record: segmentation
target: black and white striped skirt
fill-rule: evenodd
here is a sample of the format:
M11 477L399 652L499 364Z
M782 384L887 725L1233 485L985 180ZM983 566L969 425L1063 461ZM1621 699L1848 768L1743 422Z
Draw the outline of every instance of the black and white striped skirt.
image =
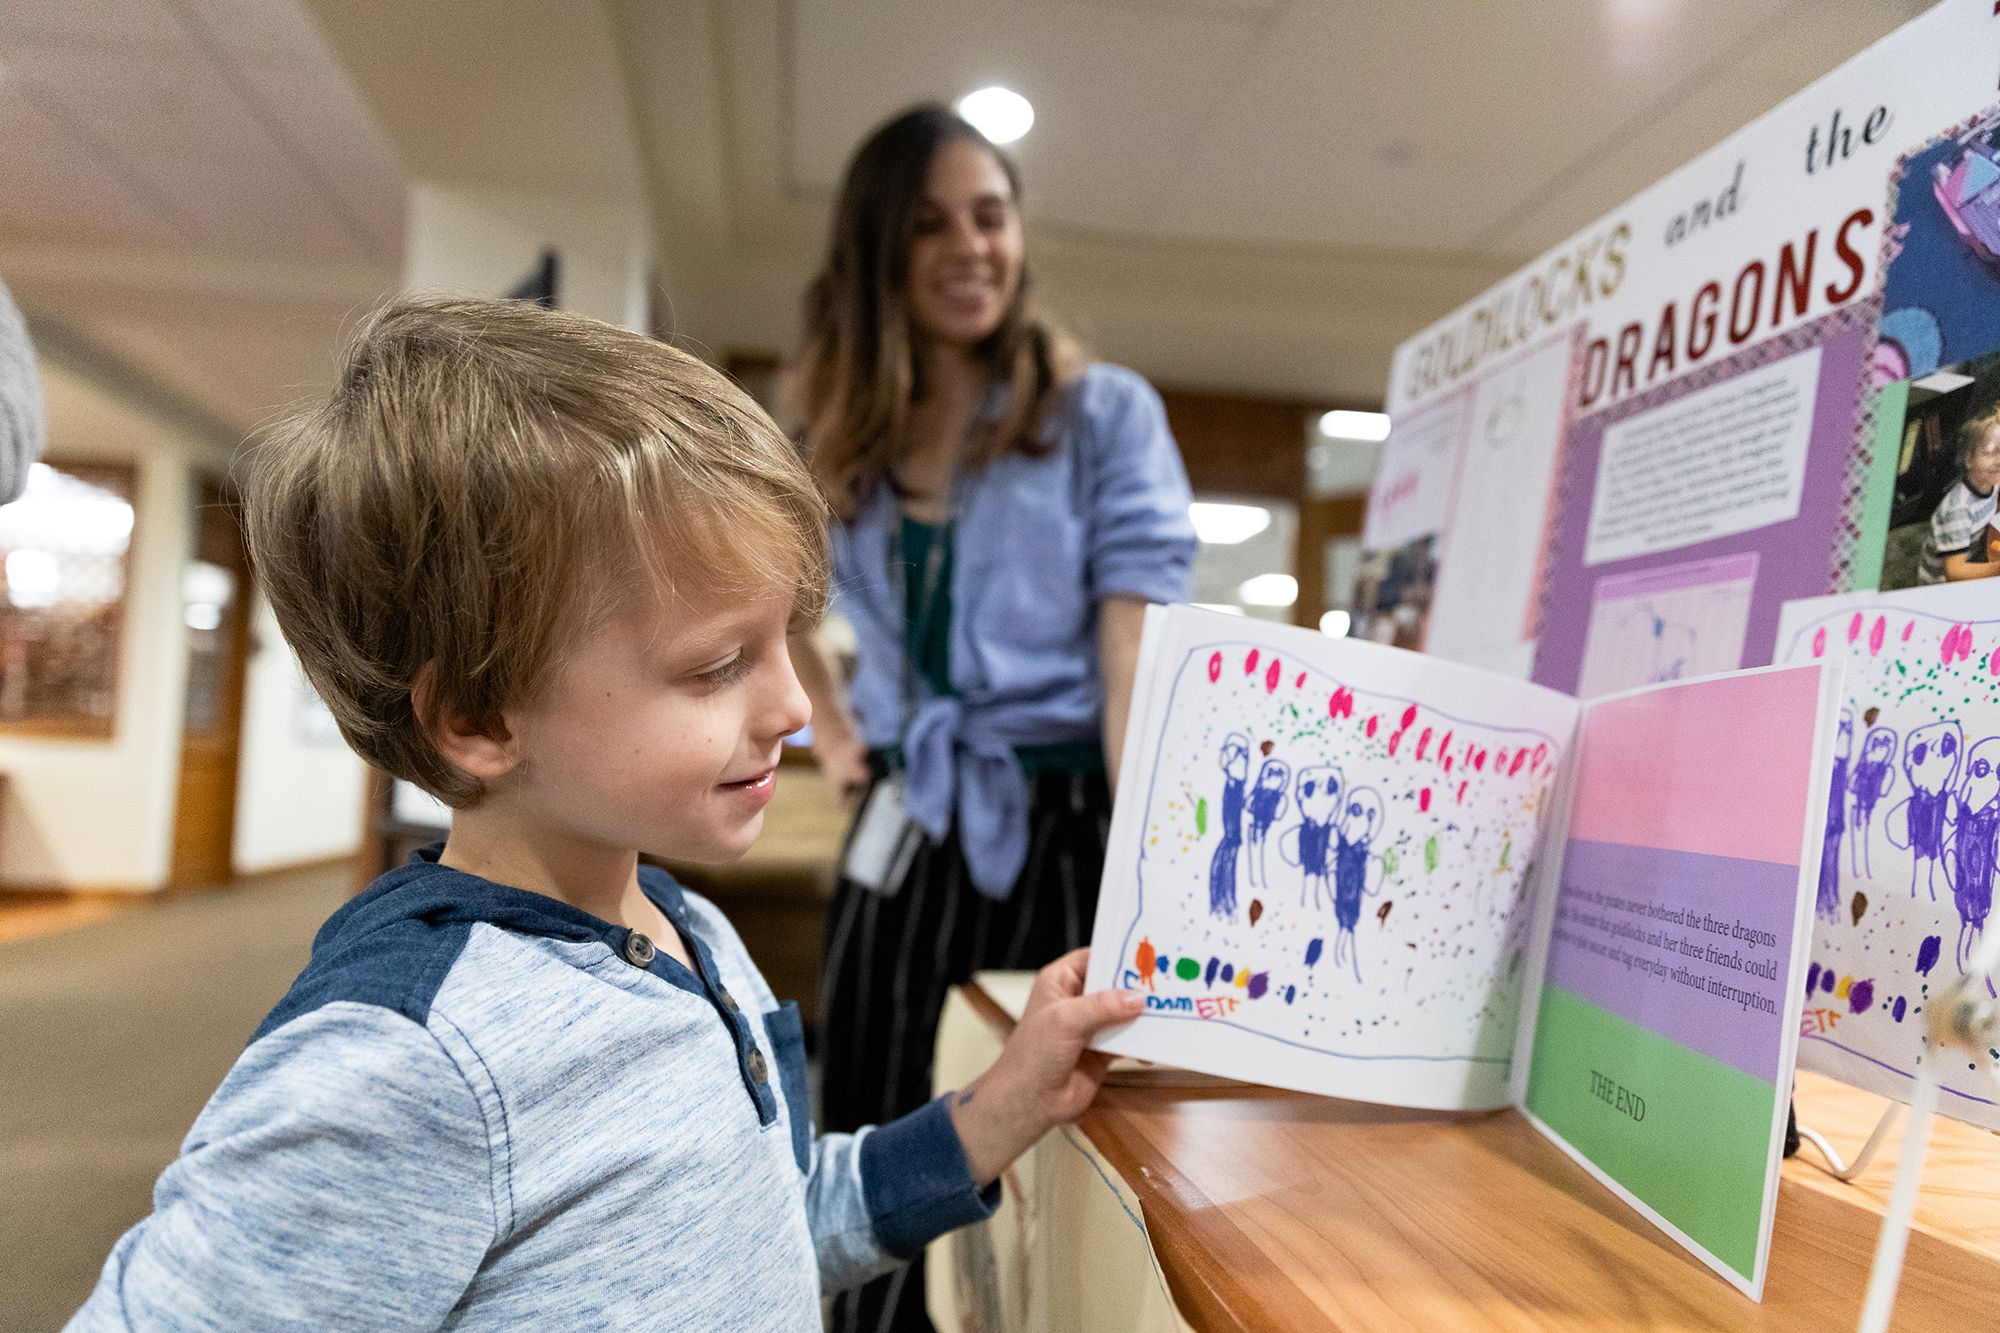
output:
M1030 850L1014 891L1004 902L989 899L974 889L955 828L942 844L920 846L900 892L888 897L842 878L830 907L821 979L822 1077L819 1128L844 1132L895 1118L930 1101L932 1060L938 1020L949 987L985 969L1034 969L1089 941L1102 871L1112 801L1103 772L1052 769L1031 778ZM921 1261L835 1301L834 1329L926 1330Z

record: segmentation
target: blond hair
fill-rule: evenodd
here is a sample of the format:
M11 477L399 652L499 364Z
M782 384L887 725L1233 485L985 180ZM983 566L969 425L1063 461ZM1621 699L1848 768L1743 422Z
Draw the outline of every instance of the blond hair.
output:
M480 798L482 785L447 761L430 738L446 716L499 735L502 709L534 696L559 661L561 648L640 587L680 600L788 593L799 616L817 617L826 599L825 507L795 448L743 392L711 367L655 339L528 303L465 299L400 299L374 314L352 341L329 397L283 420L251 454L243 492L250 555L284 633L349 744L366 760L460 808Z
M1996 402L1984 411L1968 419L1961 428L1961 462L1968 462L1974 454L1990 447L1989 442L1995 431L2000 428L2000 402Z

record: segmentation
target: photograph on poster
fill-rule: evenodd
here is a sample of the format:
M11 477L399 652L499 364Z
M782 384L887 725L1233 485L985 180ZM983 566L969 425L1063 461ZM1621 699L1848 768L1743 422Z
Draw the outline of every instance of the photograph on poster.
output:
M1890 589L2000 575L2000 563L1988 551L1996 475L2000 470L2000 352L1940 368L1907 382L1900 427L1888 441L1895 451L1895 467L1879 586Z
M1993 108L1904 156L1891 181L1894 221L1885 241L1884 309L1878 358L1888 379L1916 379L1944 366L2000 350L2000 108Z
M1598 580L1594 589L1579 692L1584 697L1733 669L1740 663L1758 562L1755 551Z
M1726 667L1767 661L1782 602L1832 589L1850 490L1864 361L1873 343L1874 303L1858 302L1576 422L1563 452L1559 510L1552 524L1533 677L1541 684L1587 696L1582 674L1604 579L1652 573L1748 554L1755 555L1747 617L1736 660L1714 664Z
M1362 563L1352 602L1357 636L1412 649L1423 648L1436 580L1439 544L1448 524L1472 416L1473 395L1459 390L1396 421L1384 445L1364 522Z
M1351 636L1414 651L1422 648L1426 639L1433 586L1436 578L1436 535L1426 535L1392 550L1365 551L1360 560L1352 598Z
M1808 599L1786 605L1778 648L1780 662L1844 662L1843 712L1830 770L1811 960L1805 982L1800 1064L1907 1102L1917 1067L1929 1055L1922 1010L1954 983L1989 925L2000 849L2000 581ZM1939 1067L1941 1112L2000 1130L2000 1054L1957 1054Z

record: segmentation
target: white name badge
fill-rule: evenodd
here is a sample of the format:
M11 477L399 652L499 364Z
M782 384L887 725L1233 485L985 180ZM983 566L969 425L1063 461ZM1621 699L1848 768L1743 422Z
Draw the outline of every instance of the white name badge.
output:
M903 775L894 772L873 785L849 840L840 875L887 898L895 895L901 888L925 833L908 815Z

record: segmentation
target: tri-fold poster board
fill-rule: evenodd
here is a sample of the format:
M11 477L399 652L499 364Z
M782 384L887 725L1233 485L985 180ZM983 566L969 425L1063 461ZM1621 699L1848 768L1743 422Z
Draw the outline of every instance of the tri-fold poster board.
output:
M1358 635L1508 671L1584 695L1773 661L1782 603L1804 597L1934 580L1938 551L1924 551L1940 506L1961 478L1964 447L2000 400L2000 17L1989 0L1950 0L1914 20L1397 348L1385 397L1392 424L1370 498L1354 610Z
M1947 0L1399 347L1386 394L1392 425L1370 497L1353 608L1356 642L1178 608L1149 617L1093 944L1091 984L1140 986L1149 1007L1108 1049L1207 1071L1346 1097L1438 1108L1517 1106L1567 1153L1746 1293L1760 1294L1794 1063L1906 1102L1920 1068L1939 1082L1941 1112L2000 1130L2000 1053L1933 1049L1923 1013L1960 979L1987 926L2000 868L2000 577L1985 455L2000 454L2000 10L1989 0Z

